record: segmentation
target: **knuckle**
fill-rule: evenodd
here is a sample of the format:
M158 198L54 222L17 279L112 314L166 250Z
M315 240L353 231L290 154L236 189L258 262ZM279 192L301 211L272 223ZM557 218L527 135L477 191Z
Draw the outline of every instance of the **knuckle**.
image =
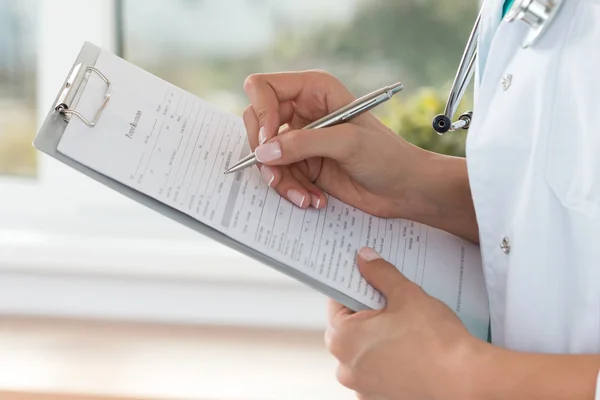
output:
M341 361L347 358L346 354L346 350L342 344L339 335L333 329L329 328L326 332L325 337L325 343L326 347L330 354L331 354L337 359Z
M296 146L302 141L302 132L297 130L295 130L287 133L286 133L285 137L290 147L294 148Z
M324 333L324 342L327 350L329 350L331 335L331 329L329 328L327 328Z
M256 87L260 80L262 80L262 74L252 74L248 76L247 76L244 82L243 87L245 91L249 91L250 90L254 87Z
M336 370L336 378L339 383L343 386L348 388L352 390L356 390L357 386L357 382L351 369L341 363Z
M333 342L333 333L331 329L332 328L326 328L324 336L324 340L325 346L328 352L333 355L333 351L334 347Z
M305 71L304 76L305 82L317 93L322 96L327 96L333 94L338 95L345 92L345 87L343 84L335 75L328 71L320 69L312 69Z
M248 105L244 110L242 115L243 117L244 122L246 126L250 123L255 116L253 107L251 106L253 105Z
M244 92L252 92L258 90L260 91L261 84L264 80L264 74L252 74L247 77L244 82ZM270 111L267 104L252 104L251 106L254 114L260 123L264 125L268 117L269 117ZM276 110L274 110L275 114L276 116Z
M357 372L357 369L346 364L341 363L343 364L339 364L336 370L336 378L339 383L345 387L355 391L358 393L363 392L367 392L371 389L370 385L366 385L363 378L361 376L362 374ZM368 399L368 397L361 397L365 399Z
M325 341L326 348L329 353L340 362L350 362L353 360L354 356L352 348L351 341L348 336L344 327L328 328L326 332Z
M264 123L266 120L269 114L268 109L264 107L257 107L259 108L255 109L255 113L259 121L264 125Z
M298 161L303 158L306 151L305 147L303 144L302 132L292 130L283 135L278 135L277 139L276 139L279 143L282 154L282 158L289 161L293 160Z
M307 75L308 74L315 77L329 78L333 77L333 75L327 71L322 69L316 68L315 68L307 71Z
M353 97L341 80L336 76L332 73L328 71L320 69L313 69L306 71L308 81L319 82L319 85L317 85L324 94L331 95L331 94L338 95Z
M326 70L316 68L314 69L307 70L306 73L309 78L316 79L324 79L330 81L338 81L338 80L333 74Z

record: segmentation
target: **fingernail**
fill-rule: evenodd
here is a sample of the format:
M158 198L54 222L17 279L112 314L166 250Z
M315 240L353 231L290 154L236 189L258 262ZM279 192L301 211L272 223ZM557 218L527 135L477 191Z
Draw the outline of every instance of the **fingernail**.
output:
M299 191L292 189L290 189L287 194L289 200L293 203L299 207L303 207L306 196L299 192Z
M259 146L255 149L255 155L257 160L262 163L274 161L280 158L282 154L280 146L277 141L273 141Z
M311 205L316 209L318 209L320 205L320 201L321 201L319 197L315 195L311 195Z
M275 178L274 174L271 169L267 166L263 165L261 168L261 175L263 180L267 183L270 188Z
M375 251L372 248L368 247L364 247L360 249L359 253L359 257L368 262L370 262L376 260L381 259L381 256Z
M261 144L262 145L266 140L267 139L265 129L264 127L261 127L259 131L259 144Z

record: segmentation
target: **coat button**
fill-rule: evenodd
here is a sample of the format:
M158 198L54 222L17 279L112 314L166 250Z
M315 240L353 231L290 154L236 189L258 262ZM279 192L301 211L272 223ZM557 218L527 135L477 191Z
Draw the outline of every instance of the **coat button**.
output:
M508 74L501 79L501 84L504 91L508 90L512 82L512 75L510 74Z
M505 254L508 254L510 251L510 245L508 237L504 237L501 242L500 246L502 250Z

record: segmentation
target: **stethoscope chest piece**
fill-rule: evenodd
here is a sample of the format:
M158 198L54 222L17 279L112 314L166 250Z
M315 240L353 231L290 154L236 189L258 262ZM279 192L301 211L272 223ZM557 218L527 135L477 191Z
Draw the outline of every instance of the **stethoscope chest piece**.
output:
M556 15L562 4L563 0L516 0L513 4L505 17L506 22L511 22L516 20L520 20L528 24L531 28L526 37L522 45L524 49L532 46L550 24L552 20Z

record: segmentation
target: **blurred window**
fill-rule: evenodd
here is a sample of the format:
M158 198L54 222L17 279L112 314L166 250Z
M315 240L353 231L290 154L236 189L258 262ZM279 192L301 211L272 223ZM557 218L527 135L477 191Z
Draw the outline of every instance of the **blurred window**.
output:
M16 1L0 0L0 175L12 175L30 177L36 175L36 160L35 151L31 144L36 131L36 64L35 15L38 1L32 0L22 0Z
M320 68L328 70L340 78L358 96L395 81L403 81L407 90L375 111L386 124L412 142L424 148L447 154L464 155L464 131L440 137L430 127L434 115L443 111L450 82L454 75L478 10L478 0L432 1L396 0L178 0L169 2L149 0L120 0L118 4L122 54L126 59L172 83L239 115L248 102L242 88L243 80L251 73Z
M440 137L431 130L431 117L442 111L452 79L477 12L477 0L175 0L168 1L148 0L0 0L0 275L7 270L13 280L0 279L14 296L8 307L38 315L70 315L74 312L94 316L166 321L178 320L293 327L320 326L325 317L322 296L277 272L144 207L48 157L41 156L30 146L38 125L46 115L83 41L90 41L199 96L239 115L248 102L242 88L244 79L251 73L320 68L339 76L357 96L401 79L407 90L375 111L391 128L417 145L439 152L460 155L464 153L464 131ZM121 301L113 294L126 290L131 301ZM65 293L75 296L78 308L63 299ZM247 307L240 307L232 300L242 296ZM57 286L54 276L62 276L64 286ZM470 91L461 110L470 107ZM15 271L23 271L23 277L11 275ZM38 296L21 295L34 291ZM147 309L139 304L153 304Z

